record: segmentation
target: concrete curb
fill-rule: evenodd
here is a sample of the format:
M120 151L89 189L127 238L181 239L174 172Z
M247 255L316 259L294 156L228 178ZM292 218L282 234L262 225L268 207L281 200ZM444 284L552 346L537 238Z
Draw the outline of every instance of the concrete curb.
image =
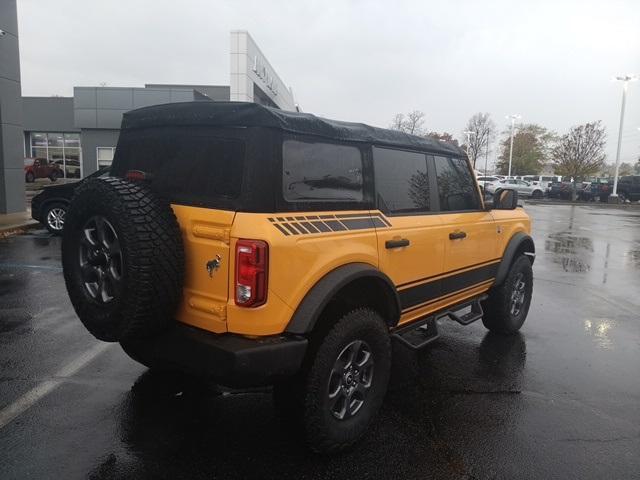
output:
M635 210L640 210L640 204L635 203L631 204L613 204L598 202L580 202L558 201L532 200L525 200L525 205L537 205L560 206L577 206L601 208L611 208Z
M21 224L0 227L0 238L5 238L22 233L29 230L36 228L41 224L35 220L31 220Z

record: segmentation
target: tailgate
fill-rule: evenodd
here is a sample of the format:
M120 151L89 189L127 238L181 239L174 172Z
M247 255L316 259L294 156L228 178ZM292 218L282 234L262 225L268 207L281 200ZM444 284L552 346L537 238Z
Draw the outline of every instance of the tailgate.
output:
M227 332L226 315L228 297L229 265L229 236L235 213L236 212L179 205L172 205L182 231L185 254L185 273L183 293L183 300L175 317L181 322L217 333Z

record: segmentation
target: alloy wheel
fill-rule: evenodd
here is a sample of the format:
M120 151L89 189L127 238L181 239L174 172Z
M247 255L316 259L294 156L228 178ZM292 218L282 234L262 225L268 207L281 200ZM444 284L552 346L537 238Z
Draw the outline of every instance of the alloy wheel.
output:
M80 232L80 239L79 258L82 280L86 291L93 300L104 304L112 301L121 289L123 266L123 258L119 240L113 225L103 216L97 215L90 218L84 225Z
M328 393L329 409L333 416L339 420L344 420L355 416L360 410L364 404L372 385L374 370L374 360L371 348L365 341L355 340L347 345L340 353L335 362L329 377Z
M524 278L524 274L521 272L517 274L514 282L514 286L511 294L510 311L511 315L515 317L519 315L522 310L523 306L525 302L526 294L526 283Z
M59 207L53 207L47 214L46 222L48 226L53 230L59 232L63 230L65 220L66 212L65 208Z

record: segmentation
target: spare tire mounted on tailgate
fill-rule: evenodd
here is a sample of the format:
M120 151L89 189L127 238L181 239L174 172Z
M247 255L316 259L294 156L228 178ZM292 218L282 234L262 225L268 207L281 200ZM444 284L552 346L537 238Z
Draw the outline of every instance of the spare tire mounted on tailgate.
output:
M62 246L62 258L66 285L72 303L82 323L98 339L106 341L121 341L153 336L170 325L181 298L184 270L184 253L179 225L169 204L155 195L148 186L142 183L132 183L113 176L87 180L77 190L67 214Z

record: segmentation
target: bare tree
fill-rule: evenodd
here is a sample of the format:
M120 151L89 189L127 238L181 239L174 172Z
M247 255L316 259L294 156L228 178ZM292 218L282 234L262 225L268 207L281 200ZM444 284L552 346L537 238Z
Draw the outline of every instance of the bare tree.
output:
M413 135L424 135L426 131L424 125L425 120L424 119L425 115L424 112L418 110L414 110L405 115L401 113L395 115L392 123L389 128L394 130L398 130Z
M552 151L552 155L556 173L559 175L572 176L575 180L598 172L603 166L606 155L604 151L606 143L606 135L605 130L600 121L596 121L570 128L569 132L561 137Z
M472 164L475 168L477 159L486 154L488 144L495 135L496 129L495 124L488 113L484 113L478 112L469 119L466 126L465 137L465 143L464 147L467 151ZM468 136L468 145L466 141ZM471 132L467 134L466 132Z

